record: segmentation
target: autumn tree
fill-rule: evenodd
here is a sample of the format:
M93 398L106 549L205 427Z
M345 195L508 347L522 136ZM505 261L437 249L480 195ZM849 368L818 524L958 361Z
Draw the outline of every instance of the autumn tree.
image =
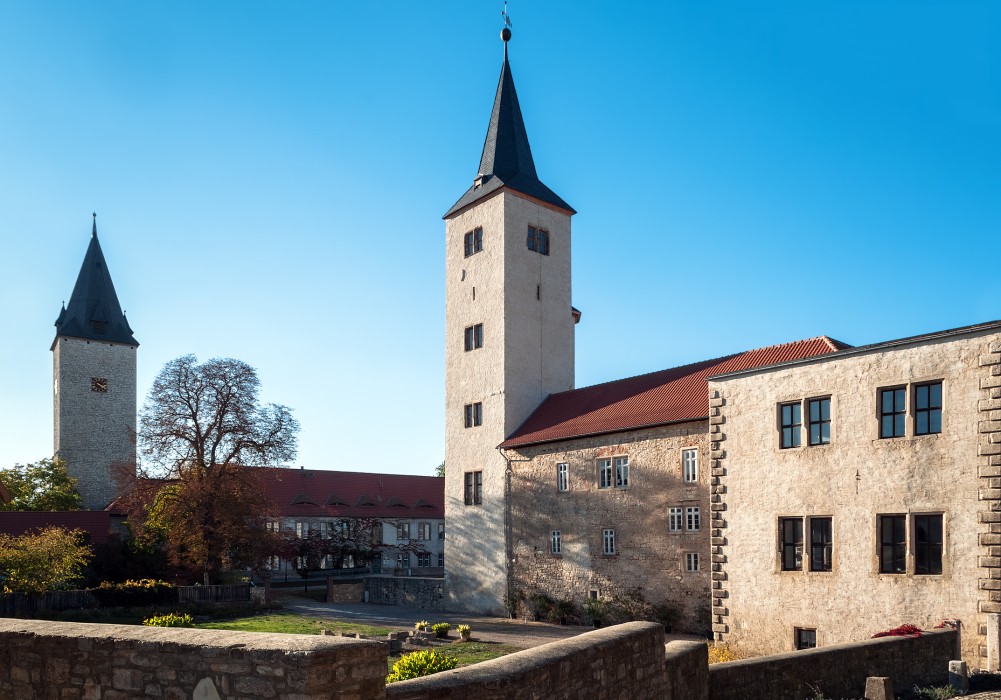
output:
M83 569L92 556L90 545L83 544L84 533L78 530L72 531L56 527L48 527L37 532L16 536L0 533L0 579L4 592L33 593L69 587L73 582L81 578Z
M21 511L73 511L82 509L82 498L76 490L77 480L69 475L65 462L58 459L43 459L37 462L24 465L16 464L10 469L0 470L0 480L11 494L11 501L6 504L0 503L0 510Z
M137 517L133 527L139 538L160 538L172 564L202 572L207 583L219 570L259 565L273 546L265 524L276 515L275 505L268 502L260 472L252 467L281 464L295 458L299 425L287 407L276 404L261 405L258 398L260 382L254 369L239 359L212 359L200 364L192 354L168 362L156 378L139 414L139 451L142 458L135 489L145 517Z

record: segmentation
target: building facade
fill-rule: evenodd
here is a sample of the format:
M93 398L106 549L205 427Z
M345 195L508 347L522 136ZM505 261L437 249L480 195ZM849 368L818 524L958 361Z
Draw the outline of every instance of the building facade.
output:
M712 517L713 608L715 636L751 653L767 653L854 641L905 623L927 628L951 617L962 621L963 658L978 668L986 655L986 615L1001 609L1001 321L858 348L716 376L708 385L714 406L711 471L719 480L721 498Z
M116 498L115 473L117 469L134 469L136 458L135 442L137 397L136 380L136 353L138 344L122 310L97 235L95 214L91 240L68 304L63 307L55 323L56 335L51 347L53 358L54 455L66 463L70 475L75 478L86 509L101 510Z

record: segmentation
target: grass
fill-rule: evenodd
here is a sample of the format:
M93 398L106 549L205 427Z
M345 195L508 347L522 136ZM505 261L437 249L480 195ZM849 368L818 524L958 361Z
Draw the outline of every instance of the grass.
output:
M517 646L492 642L481 642L471 641L469 642L461 642L434 647L435 651L456 658L460 667L466 666L504 656L524 649ZM387 660L387 673L392 672L392 665L403 655L390 655Z
M307 617L292 613L272 612L267 614L247 615L196 623L196 628L256 632L299 634L320 634L324 628L337 633L358 633L370 636L384 636L390 632L392 628L364 624L356 622L345 622Z

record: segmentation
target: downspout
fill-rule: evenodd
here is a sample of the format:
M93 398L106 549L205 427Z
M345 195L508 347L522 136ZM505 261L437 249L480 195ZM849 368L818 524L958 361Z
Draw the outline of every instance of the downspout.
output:
M508 456L504 448L498 446L498 451L505 460L506 464L504 486L504 528L505 550L506 598L504 602L509 614L512 613L510 603L514 595L514 586L513 567L515 563L513 548L512 487L512 462L530 462L532 459L514 459Z

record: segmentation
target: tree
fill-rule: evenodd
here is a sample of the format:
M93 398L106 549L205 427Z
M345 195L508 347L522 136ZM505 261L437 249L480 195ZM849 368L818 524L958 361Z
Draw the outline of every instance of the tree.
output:
M48 527L37 532L16 536L0 533L0 575L4 592L32 593L69 587L72 582L80 578L83 570L92 555L90 546L82 543L83 532L77 530L71 531L56 527Z
M236 359L211 359L200 365L192 354L167 363L155 380L139 414L139 448L143 459L132 492L145 517L137 517L132 525L138 537L147 541L161 539L171 563L203 572L206 582L221 569L257 566L274 546L265 524L278 513L267 500L260 472L252 467L291 461L296 455L298 425L289 408L276 404L261 405L258 400L260 383L254 368ZM154 474L160 478L159 482L147 478Z
M445 477L445 463L444 461L438 465L435 469L435 477Z
M82 500L76 489L77 480L69 475L66 464L58 459L43 459L37 462L25 465L17 464L11 469L0 470L0 479L11 494L11 501L6 504L0 504L0 509L14 511L73 511L82 509Z

